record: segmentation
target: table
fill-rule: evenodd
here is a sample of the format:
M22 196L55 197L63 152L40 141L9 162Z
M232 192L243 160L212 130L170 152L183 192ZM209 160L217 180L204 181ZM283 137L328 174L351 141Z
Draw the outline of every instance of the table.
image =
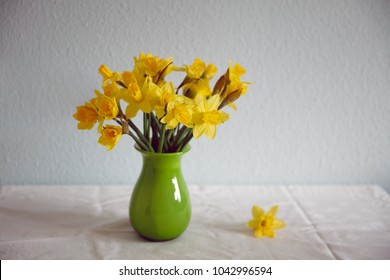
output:
M175 240L163 242L149 242L139 237L130 226L128 219L128 206L132 186L55 186L26 185L22 186L0 186L0 259L168 259L390 259L390 196L381 187L373 185L355 186L306 186L302 185L268 186L245 185L225 186L189 185L193 211L190 225L184 234ZM246 227L246 223L251 219L251 207L255 204L267 209L273 205L279 205L278 217L286 222L286 228L276 231L275 238L255 238L251 228Z

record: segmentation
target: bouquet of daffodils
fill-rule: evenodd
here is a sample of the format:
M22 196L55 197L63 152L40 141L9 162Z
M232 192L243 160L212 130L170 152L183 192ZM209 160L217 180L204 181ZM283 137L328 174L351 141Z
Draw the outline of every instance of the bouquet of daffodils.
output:
M134 66L133 71L113 72L105 65L100 65L99 72L102 77L102 86L103 93L95 89L96 96L82 106L77 107L77 111L73 116L78 122L78 129L92 129L97 122L100 135L98 142L103 145L109 150L113 149L122 135L126 134L133 138L140 150L158 153L167 153L180 152L189 142L193 138L198 138L204 134L210 139L214 139L216 132L216 126L229 119L229 115L221 110L227 105L236 109L234 102L241 96L246 93L249 82L241 82L241 77L246 71L240 64L230 65L227 70L216 82L212 89L209 81L218 73L215 65L207 64L197 57L191 65L185 65L181 67L174 66L172 57L161 59L150 54L141 53L139 58L134 57ZM185 76L182 82L176 87L166 79L171 72L184 72ZM140 111L143 115L143 128L139 129L134 122L134 118Z

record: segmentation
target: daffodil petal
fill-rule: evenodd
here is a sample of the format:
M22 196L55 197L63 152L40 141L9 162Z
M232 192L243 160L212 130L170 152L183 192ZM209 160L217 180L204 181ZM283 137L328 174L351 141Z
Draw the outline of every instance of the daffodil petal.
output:
M260 206L254 205L252 208L252 215L254 219L259 220L260 220L260 218L264 215L264 211Z
M274 238L274 231L271 229L267 228L263 230L263 234L266 236L271 237L269 238Z
M193 134L195 138L196 139L200 137L200 136L204 134L207 126L204 122L203 124L197 125L195 126L193 130Z
M275 217L276 214L278 210L278 206L272 206L269 211L268 211L266 215L271 217Z
M254 220L250 220L247 224L248 227L254 228L254 229L258 227L258 221Z
M254 236L257 238L259 238L263 236L263 232L262 229L258 229L254 231Z
M167 123L166 128L168 129L172 129L177 127L178 123L177 119L173 118Z
M135 117L138 111L139 111L139 107L131 105L128 105L126 108L125 115L126 113L126 117L130 119L131 118Z
M220 95L216 95L212 96L212 97L208 99L207 104L208 102L208 108L210 111L215 110L217 110L220 104Z
M285 227L285 223L282 221L278 219L274 219L273 224L273 228L276 229L280 229L284 227Z
M207 125L206 128L205 133L208 138L212 140L213 139L215 138L216 134L216 126L214 125Z

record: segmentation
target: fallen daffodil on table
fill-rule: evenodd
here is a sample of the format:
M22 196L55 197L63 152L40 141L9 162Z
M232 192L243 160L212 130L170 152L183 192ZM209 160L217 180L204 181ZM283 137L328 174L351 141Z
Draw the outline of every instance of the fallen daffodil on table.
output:
M266 214L264 210L259 206L255 205L252 208L252 214L253 218L247 224L247 226L253 228L255 237L258 238L265 236L272 238L274 237L274 230L280 229L286 226L283 221L276 218L276 214L278 210L278 206L272 206Z
M140 53L139 58L134 57L134 66L132 70L112 71L103 63L98 70L102 78L101 86L103 93L95 89L95 97L81 106L77 106L77 111L73 116L79 122L78 129L85 130L91 130L98 122L98 131L101 135L98 142L109 150L114 148L122 135L129 135L136 143L140 150L156 153L173 153L182 151L192 138L196 139L203 135L213 140L216 135L216 127L229 119L229 115L221 110L228 106L236 109L234 102L247 92L249 82L241 82L241 76L247 71L239 64L230 64L226 71L216 82L214 87L210 87L210 81L217 73L218 69L213 63L207 64L199 58L195 58L192 64L181 67L173 65L173 58L160 58L151 54ZM182 81L176 88L171 81L165 80L176 71L185 75ZM139 129L133 120L139 112L143 117L143 128Z

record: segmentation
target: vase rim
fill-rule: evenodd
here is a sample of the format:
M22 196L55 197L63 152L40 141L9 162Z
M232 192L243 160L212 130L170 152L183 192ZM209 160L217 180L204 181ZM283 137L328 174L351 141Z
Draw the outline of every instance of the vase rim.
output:
M181 152L166 153L162 153L152 152L141 150L139 146L136 143L134 146L136 150L142 154L156 156L161 156L165 157L176 156L183 155L188 152L191 148L189 144L187 144Z

